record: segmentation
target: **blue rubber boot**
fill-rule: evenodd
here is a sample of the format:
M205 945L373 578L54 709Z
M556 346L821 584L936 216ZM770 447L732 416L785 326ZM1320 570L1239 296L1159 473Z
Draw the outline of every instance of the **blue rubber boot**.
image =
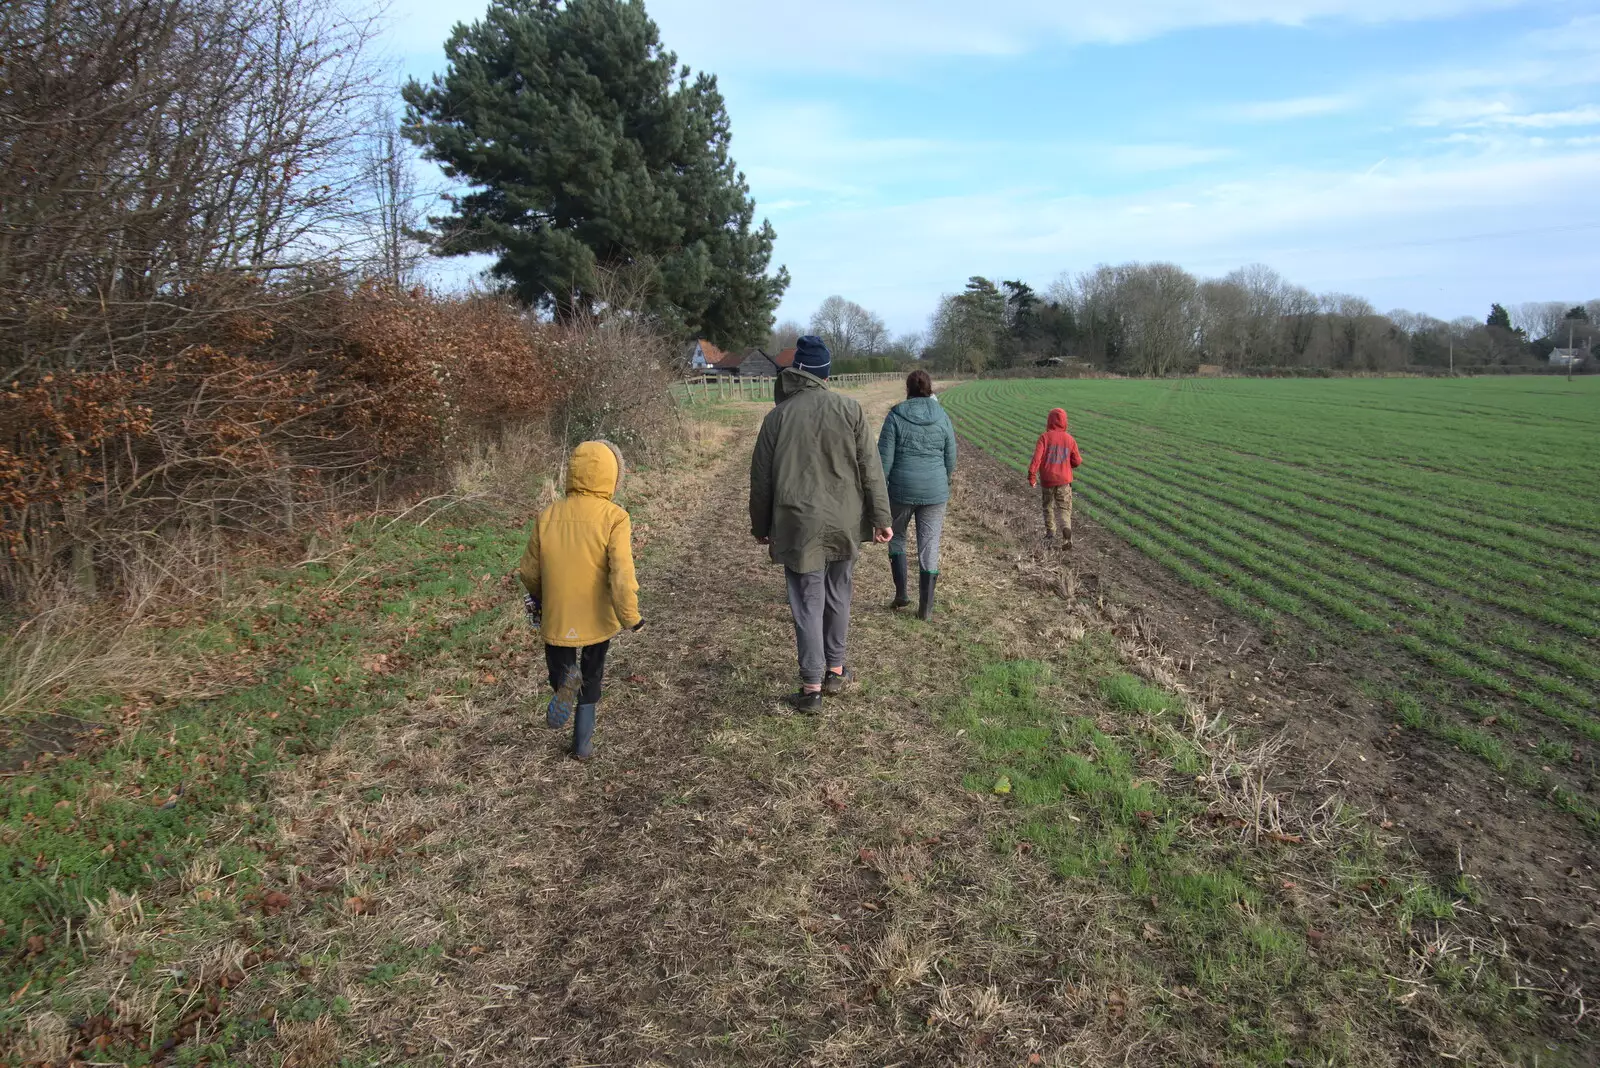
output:
M579 761L587 761L593 757L593 734L596 722L597 708L596 704L579 704L576 709L572 756Z
M574 668L567 672L566 677L551 698L547 710L547 727L551 729L559 729L565 726L572 716L576 694L581 684L581 672Z

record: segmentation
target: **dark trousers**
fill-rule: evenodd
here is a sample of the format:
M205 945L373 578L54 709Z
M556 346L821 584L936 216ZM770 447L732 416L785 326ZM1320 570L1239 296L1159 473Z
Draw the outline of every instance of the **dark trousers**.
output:
M610 642L609 640L581 648L545 645L545 655L551 688L557 690L569 671L578 665L582 674L582 683L578 700L578 704L597 704L600 699L606 659Z

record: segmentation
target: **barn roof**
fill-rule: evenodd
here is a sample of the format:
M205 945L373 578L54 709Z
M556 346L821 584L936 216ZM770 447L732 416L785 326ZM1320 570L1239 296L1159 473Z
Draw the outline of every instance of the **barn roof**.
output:
M699 343L701 352L709 366L726 370L737 369L742 362L742 357L737 354L724 351L708 341L702 339Z

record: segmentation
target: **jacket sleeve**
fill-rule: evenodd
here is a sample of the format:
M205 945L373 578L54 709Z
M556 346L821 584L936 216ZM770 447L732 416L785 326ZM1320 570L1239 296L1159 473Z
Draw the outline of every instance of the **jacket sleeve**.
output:
M856 417L856 449L859 478L863 493L864 510L875 530L892 526L892 517L883 468L878 452L873 446L865 415L858 407Z
M1070 467L1076 468L1081 465L1082 459L1075 438L1069 435L1070 453Z
M1028 480L1030 486L1037 484L1038 473L1046 453L1046 438L1042 434L1037 441L1033 456L1028 469Z
M752 535L757 538L770 537L772 528L773 486L773 463L775 447L775 436L769 420L764 422L758 435L751 461L750 476L749 507Z
M526 591L536 599L541 599L542 584L540 546L540 525L536 519L520 562L519 575Z
M638 589L631 546L631 519L625 512L613 527L607 545L607 558L611 599L619 622L625 627L631 628L639 623L641 618L637 597Z
M956 437L950 417L946 413L944 423L945 434L944 451L944 462L947 480L953 477L957 466L958 450Z
M877 449L885 479L889 478L893 470L895 459L897 432L896 422L892 410L885 418L883 425L878 438Z

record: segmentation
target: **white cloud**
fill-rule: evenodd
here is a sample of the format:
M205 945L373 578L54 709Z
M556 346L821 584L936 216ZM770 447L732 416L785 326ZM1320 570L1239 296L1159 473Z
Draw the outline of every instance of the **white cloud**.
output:
M692 62L718 70L790 71L800 81L823 69L877 70L883 60L922 56L997 56L1021 54L1054 44L1126 44L1185 29L1237 25L1299 26L1320 21L1380 23L1422 20L1530 5L1539 0L1134 0L1020 0L977 8L965 0L811 0L805 4L772 3L759 0L650 0L649 9L668 45ZM398 53L432 61L453 24L482 16L484 0L396 0L388 11L393 25L387 37Z
M1482 126L1490 119L1511 114L1514 109L1506 100L1439 97L1422 100L1412 113L1411 120L1415 125L1428 126Z
M1260 24L1296 26L1323 20L1375 23L1419 20L1521 6L1529 0L1260 0L1022 0L975 9L967 0L813 0L804 4L755 3L750 0L652 0L651 9L670 41L682 51L751 59L770 67L792 64L798 76L818 67L855 67L863 57L1008 55L1032 51L1051 42L1126 44L1189 28Z
M1091 148L1084 152L1084 157L1098 166L1112 170L1133 173L1145 173L1184 169L1228 159L1236 154L1231 149L1176 144L1124 144Z
M1333 115L1351 111L1361 105L1362 97L1355 93L1340 93L1247 103L1224 110L1225 117L1248 121L1281 121Z
M1481 125L1501 125L1525 128L1545 129L1561 127L1600 125L1600 105L1588 105L1565 110L1527 114L1496 113L1479 121Z
M783 314L804 316L829 292L842 292L884 314L896 330L920 327L939 293L955 290L974 272L1044 282L1064 270L1084 270L1099 262L1170 260L1201 274L1219 274L1247 262L1268 262L1294 281L1316 289L1357 291L1382 306L1405 305L1445 316L1471 310L1490 299L1535 299L1541 292L1600 287L1600 279L1581 255L1567 263L1548 231L1586 224L1600 237L1591 190L1600 186L1600 152L1591 148L1526 158L1494 154L1465 159L1390 162L1370 173L1286 170L1224 183L1174 185L1143 195L1097 197L1052 195L1017 189L926 199L871 209L849 208L813 214L802 233L780 234L778 254L796 277Z

